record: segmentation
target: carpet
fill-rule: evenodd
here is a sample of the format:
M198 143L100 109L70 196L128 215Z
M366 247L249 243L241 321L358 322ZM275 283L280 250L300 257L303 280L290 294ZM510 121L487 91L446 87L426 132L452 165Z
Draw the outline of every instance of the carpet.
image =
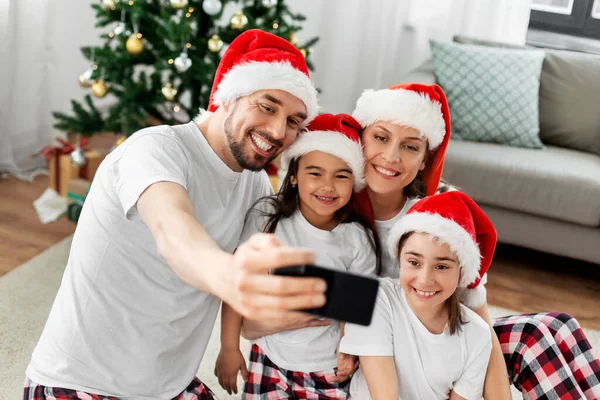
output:
M32 351L35 346L43 328L61 279L68 256L72 238L70 237L48 249L31 260L0 278L0 399L12 400L21 398L24 373ZM228 399L239 398L239 396L228 396L219 386L213 374L214 363L219 351L220 326L217 322L197 376L214 391L219 399ZM585 330L595 349L600 350L600 331ZM493 317L513 314L516 312L491 306L490 310ZM242 346L244 354L249 354L249 343L243 341ZM521 398L515 390L514 398Z

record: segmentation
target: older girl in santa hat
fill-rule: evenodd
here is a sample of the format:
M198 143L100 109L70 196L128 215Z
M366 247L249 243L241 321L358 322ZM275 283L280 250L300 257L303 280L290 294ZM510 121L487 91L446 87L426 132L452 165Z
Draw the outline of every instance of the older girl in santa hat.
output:
M258 232L273 233L283 244L315 250L317 265L364 275L375 275L378 259L378 243L366 223L362 223L352 206L353 193L364 189L363 156L360 141L360 125L351 116L324 114L317 117L290 147L283 153L282 162L289 167L279 194L261 199L248 213L241 242ZM222 344L215 371L220 383L229 393L237 391L236 383L239 370L245 379L243 399L285 398L310 399L317 398L346 399L349 380L340 381L336 375L337 351L342 328L336 320L325 326L304 328L266 335L253 342L248 371L239 348L239 338L242 318L224 303L222 318Z
M353 115L363 126L362 139L365 162L366 189L356 196L357 210L375 226L383 244L388 239L391 227L401 219L416 199L448 189L447 185L440 185L445 153L451 133L449 108L444 92L439 86L409 83L397 85L383 90L367 90L360 97ZM551 398L600 398L600 363L576 320L565 313L545 313L532 315L520 315L497 319L491 324L496 332L492 336L494 344L485 385L485 399L510 398L506 366L512 383L527 396L535 398L545 395ZM486 300L484 275L482 285L461 300L486 320L490 321ZM399 273L396 260L383 252L383 276L398 278Z
M388 252L399 266L399 278L385 278L380 281L380 288L371 325L367 327L348 324L339 351L360 356L360 367L351 382L350 395L356 399L412 399L416 400L453 399L481 399L486 372L492 346L490 329L486 322L473 311L461 304L460 299L476 296L483 277L491 263L496 243L496 232L491 222L474 201L461 192L454 191L425 198L413 205L405 216L394 223L388 238Z

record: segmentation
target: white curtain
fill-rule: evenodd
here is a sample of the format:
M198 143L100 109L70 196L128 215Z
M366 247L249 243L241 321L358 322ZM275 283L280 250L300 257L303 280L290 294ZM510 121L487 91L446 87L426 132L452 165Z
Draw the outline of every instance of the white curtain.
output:
M77 77L90 66L78 49L84 45L101 43L95 25L94 12L90 5L91 1L0 0L0 89L0 172L8 172L23 178L29 178L45 166L45 159L31 156L45 145L51 144L56 136L65 136L53 128L52 111L70 112L70 99L81 100L85 92L78 86Z
M316 69L313 78L322 90L321 103L323 110L329 112L351 112L360 93L366 88L382 88L400 81L402 77L429 57L429 39L450 40L457 34L494 41L524 44L529 18L531 0L307 0L292 0L288 1L294 9L309 17L300 38L308 38L316 35L322 38L313 51L313 59Z
M529 16L529 0L288 0L292 9L308 16L299 39L319 36L322 40L315 46L312 57L316 70L312 77L322 90L321 101L323 112L351 112L357 98L365 88L381 88L400 81L405 74L429 57L428 39L450 40L455 33L484 39L516 43L524 43ZM53 129L52 111L70 112L70 99L81 100L86 92L78 86L77 77L91 66L80 53L80 46L102 44L90 4L99 0L74 1L20 0L0 0L0 155L0 169L26 178L37 168L44 166L44 160L30 157L40 148L53 142L55 137L63 134ZM111 99L99 102L100 107Z

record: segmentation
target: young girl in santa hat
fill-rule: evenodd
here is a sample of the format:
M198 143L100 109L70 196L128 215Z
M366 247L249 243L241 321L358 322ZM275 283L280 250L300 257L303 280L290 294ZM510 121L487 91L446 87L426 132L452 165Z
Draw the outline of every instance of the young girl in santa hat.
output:
M399 278L382 278L372 323L367 327L348 324L339 351L360 356L360 367L351 381L350 396L356 399L412 399L416 400L451 399L478 399L482 396L485 377L492 345L490 329L485 321L471 310L460 303L460 298L474 296L484 274L490 266L496 243L496 232L491 222L479 207L465 194L455 191L424 198L413 205L405 216L394 224L388 239L388 251L399 266Z
M279 240L286 245L312 249L316 252L316 265L363 275L375 275L378 261L378 241L354 211L351 201L354 193L364 188L363 158L360 140L360 125L350 116L325 114L317 117L290 147L282 154L282 163L288 166L287 174L278 194L260 200L248 214L242 237L242 242L257 232L274 233ZM217 360L215 371L224 390L237 393L236 383L238 371L242 371L245 381L243 399L283 398L313 398L346 399L349 382L336 380L337 352L341 330L340 323L333 321L326 326L304 328L267 335L253 342L248 371L239 349L239 338L242 319L224 303L222 314L221 350Z

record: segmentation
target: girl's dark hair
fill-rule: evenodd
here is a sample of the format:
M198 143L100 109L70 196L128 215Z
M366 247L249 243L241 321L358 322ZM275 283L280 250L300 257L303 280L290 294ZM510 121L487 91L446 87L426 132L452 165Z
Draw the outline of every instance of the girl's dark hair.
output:
M274 233L278 224L281 219L288 218L299 208L298 199L298 191L296 187L292 185L291 180L292 176L297 176L299 161L299 157L291 160L287 172L280 189L275 195L267 196L258 199L252 206L247 213L245 219L247 221L252 211L258 212L263 216L267 217L267 222L263 231L265 233ZM345 206L336 211L335 216L338 223L348 223L357 222L363 227L369 238L370 244L376 255L376 274L379 276L382 270L381 255L381 246L379 238L376 232L370 229L368 221L357 214L353 206L353 195ZM257 206L265 201L270 207L266 207L267 211L260 210Z
M448 308L448 323L450 334L452 335L458 332L461 326L465 324L464 316L461 309L461 304L459 298L459 287L446 301L446 304ZM396 248L396 252L399 264L400 266L400 255L401 251L409 237L410 237L416 232L412 231L405 234L401 237Z

